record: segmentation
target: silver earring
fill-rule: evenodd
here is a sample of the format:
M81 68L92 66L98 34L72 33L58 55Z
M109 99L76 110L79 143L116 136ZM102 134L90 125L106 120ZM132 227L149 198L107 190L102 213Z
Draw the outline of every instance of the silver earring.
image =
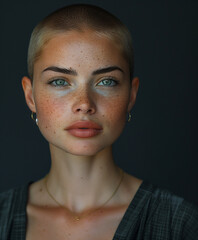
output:
M34 118L34 112L32 112L31 115L32 120L38 125L38 120L35 116ZM36 117L36 112L35 115Z
M130 111L128 114L128 122L132 121L131 120L131 116L132 118Z

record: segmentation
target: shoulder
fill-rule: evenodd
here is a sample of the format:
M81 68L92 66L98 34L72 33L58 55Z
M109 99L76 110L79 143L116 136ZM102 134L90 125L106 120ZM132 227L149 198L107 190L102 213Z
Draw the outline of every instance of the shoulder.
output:
M26 184L26 185L19 187L8 190L0 193L0 208L2 211L2 207L10 206L9 205L10 203L14 201L14 199L19 198L20 201L22 197L23 199L24 194L28 193L27 192L27 189L29 184Z
M28 196L28 183L24 186L13 189L0 193L0 239L5 239L1 236L5 236L13 224L13 220L21 218L21 216L25 216L26 212L26 207Z
M173 236L175 235L175 240L178 233L182 234L183 239L198 239L198 206L188 202L182 198L165 189L160 188L151 184L147 183L142 186L142 191L145 191L149 197L146 199L148 200L145 206L147 210L149 222L158 228L160 224L167 227Z
M0 193L0 214L1 218L3 214L4 215L10 210L14 199L15 193L15 189L13 189Z
M183 214L185 213L187 214L192 212L193 210L197 215L198 207L198 206L195 205L187 201L182 197L176 195L170 191L166 189L160 188L159 187L152 184L147 183L144 185L147 185L146 190L147 191L150 193L150 199L153 205L154 203L156 209L157 207L161 209L172 210L172 213L175 212L179 213L182 209Z
M19 205L26 203L28 195L28 188L29 184L26 184L26 185L16 188L11 189L0 193L0 216L5 215L3 214L7 212L12 210L10 209L13 209L14 205L20 204Z

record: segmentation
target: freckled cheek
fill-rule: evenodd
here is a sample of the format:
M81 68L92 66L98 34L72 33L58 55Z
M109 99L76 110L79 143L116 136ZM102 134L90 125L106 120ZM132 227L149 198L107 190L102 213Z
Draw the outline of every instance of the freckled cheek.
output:
M42 127L47 128L52 128L56 127L60 125L61 117L64 118L62 117L66 114L65 109L65 104L63 104L60 100L56 99L49 98L45 97L45 98L40 97L38 101L36 102L37 116L39 121L39 125Z
M126 97L121 97L118 95L117 97L110 99L102 103L101 104L101 110L104 114L104 116L107 121L111 126L123 123L124 124L126 120L126 115L127 111L128 101Z

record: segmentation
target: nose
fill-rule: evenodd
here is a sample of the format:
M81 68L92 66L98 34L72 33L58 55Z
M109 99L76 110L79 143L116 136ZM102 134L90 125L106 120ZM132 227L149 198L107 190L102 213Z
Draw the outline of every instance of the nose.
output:
M94 102L94 96L87 90L82 90L84 91L80 91L75 98L75 100L72 109L74 113L80 113L92 115L93 114L96 112L96 106Z

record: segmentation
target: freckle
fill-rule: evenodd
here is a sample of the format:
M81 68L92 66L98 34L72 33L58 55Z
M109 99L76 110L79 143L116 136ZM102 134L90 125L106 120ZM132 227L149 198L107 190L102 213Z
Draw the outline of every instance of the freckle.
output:
M41 192L44 190L41 188L38 190Z
M41 230L44 232L46 232L46 229L44 228Z
M54 131L54 134L56 134L56 131Z

